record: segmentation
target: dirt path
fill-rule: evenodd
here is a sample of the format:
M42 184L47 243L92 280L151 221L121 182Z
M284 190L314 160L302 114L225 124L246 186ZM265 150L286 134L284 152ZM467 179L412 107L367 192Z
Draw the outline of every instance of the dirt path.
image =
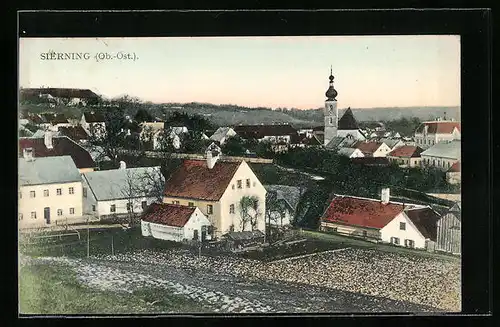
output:
M143 288L162 288L198 301L215 312L224 313L239 313L248 312L271 313L364 312L436 312L436 309L405 302L312 286L283 282L275 282L256 279L239 277L222 274L203 269L178 268L167 264L116 261L102 258L85 259L55 258L47 258L31 259L27 262L67 265L73 268L81 282L90 287L107 290L131 292Z

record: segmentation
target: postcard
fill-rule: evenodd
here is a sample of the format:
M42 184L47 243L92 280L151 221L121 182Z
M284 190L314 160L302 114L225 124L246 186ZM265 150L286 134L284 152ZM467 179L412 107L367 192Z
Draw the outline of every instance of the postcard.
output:
M93 315L98 314L211 314L215 315L325 313L436 313L461 311L461 190L460 35L196 37L38 38L20 36L19 43L18 171L19 289L19 314Z

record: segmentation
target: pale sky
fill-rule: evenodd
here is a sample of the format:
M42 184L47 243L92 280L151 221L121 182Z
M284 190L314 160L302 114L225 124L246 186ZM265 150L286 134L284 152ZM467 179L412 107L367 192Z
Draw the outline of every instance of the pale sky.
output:
M126 94L154 102L204 102L216 104L235 104L245 106L285 107L305 109L323 107L331 64L333 68L334 82L339 108L358 108L408 106L460 106L460 36L443 36L348 36L237 37L113 38L21 38L19 44L19 78L21 87L42 87L87 88L108 98ZM51 51L60 52L89 52L92 57L99 52L134 52L139 59L135 61L55 60L41 60L41 53Z

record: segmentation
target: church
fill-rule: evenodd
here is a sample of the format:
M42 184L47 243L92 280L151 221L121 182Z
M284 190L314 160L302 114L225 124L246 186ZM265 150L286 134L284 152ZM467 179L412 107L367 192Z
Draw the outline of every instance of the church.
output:
M338 111L336 98L338 94L333 85L334 76L331 69L329 80L329 87L325 94L327 98L325 102L324 119L324 146L328 145L331 141L337 138L344 138L349 136L356 140L365 140L366 138L360 130L357 122L350 108L350 106L346 111L342 117L338 120Z

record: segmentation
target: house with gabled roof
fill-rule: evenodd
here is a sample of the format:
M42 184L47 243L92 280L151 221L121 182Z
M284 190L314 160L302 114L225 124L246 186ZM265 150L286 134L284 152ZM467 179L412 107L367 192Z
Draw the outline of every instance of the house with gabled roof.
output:
M237 135L235 131L230 127L219 127L215 132L212 136L211 134L210 140L217 142L218 142L219 145L223 145L226 141L228 139Z
M433 250L435 245L437 232L437 222L439 218L439 214L427 206L411 205L390 201L389 189L383 189L381 199L374 199L357 197L345 195L335 195L320 220L320 230L327 232L333 232L351 236L360 237L376 242L384 242L399 246Z
M93 171L97 166L95 162L88 151L74 141L65 136L53 136L53 132L47 131L44 133L44 137L37 138L29 137L19 139L19 157L23 156L24 152L29 151L31 152L33 157L39 158L43 157L66 156L70 156L81 173L91 171Z
M425 149L442 142L457 140L461 140L461 123L456 121L442 120L437 120L435 121L427 121L420 124L415 131L414 136L416 144Z
M342 147L343 148L339 148L337 153L340 155L345 156L349 158L363 158L364 156L364 155L361 150L360 150L356 148Z
M82 184L80 173L71 156L59 156L37 157L33 156L31 149L25 149L22 157L18 159L18 173L19 183L18 206L18 219L20 228L31 228L46 227L54 225L60 222L69 224L81 222L82 214Z
M415 167L420 166L421 162L421 158L420 154L425 150L417 146L408 145L404 145L396 148L389 153L385 156L389 159L389 161L397 164L403 167Z
M384 143L391 149L391 151L395 149L404 145L406 144L402 141L402 140L394 138L381 138L377 140Z
M345 111L345 112L338 122L337 136L344 137L348 135L352 135L356 140L366 140L366 137L361 130L356 120L350 107Z
M146 237L152 237L158 239L179 242L194 240L201 241L210 240L211 236L208 232L211 225L206 216L201 212L199 208L179 205L162 203L153 203L145 210L141 216L141 227L142 235Z
M61 136L65 136L76 142L80 144L86 144L88 143L89 135L87 131L80 125L76 125L78 126L60 127L59 127L58 131L58 135Z
M355 143L351 146L351 147L359 149L359 150L363 153L364 157L386 157L387 153L389 153L391 150L386 144L382 142L372 141L359 141Z
M223 161L219 159L220 155L207 151L205 160L184 160L178 169L172 173L165 186L163 202L199 208L203 214L207 216L210 222L215 228L215 236L219 237L230 231L255 230L265 231L266 190L248 164L244 161ZM244 204L242 208L242 198L244 203L250 198L253 202L250 208Z
M100 112L93 111L89 111L83 113L80 120L80 124L89 134L93 133L97 135L105 133L106 129L106 123L105 116Z
M126 163L120 162L120 168L116 169L88 172L82 174L83 188L83 210L85 214L93 216L101 220L126 218L130 215L140 214L145 209L160 198L164 179L159 166L153 167L148 167L126 168Z
M455 140L453 141L443 141L436 144L427 149L421 153L422 163L425 166L432 166L445 171L449 170L451 166L461 159L461 140Z

